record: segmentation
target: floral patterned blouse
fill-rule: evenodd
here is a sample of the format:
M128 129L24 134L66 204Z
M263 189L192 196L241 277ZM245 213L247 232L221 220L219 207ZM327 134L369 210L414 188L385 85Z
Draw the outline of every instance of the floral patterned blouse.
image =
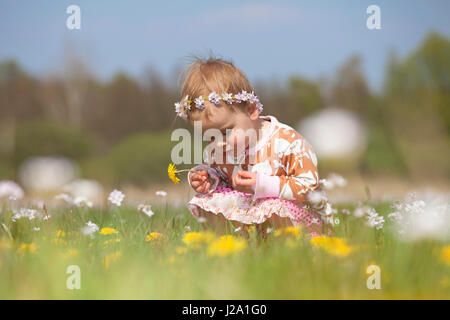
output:
M299 133L289 126L281 123L274 116L263 116L262 119L270 121L270 128L253 148L248 149L243 160L238 162L228 158L223 165L215 162L214 155L204 154L205 164L215 172L219 178L219 184L231 188L232 177L240 170L245 170L257 173L256 184L254 188L254 199L269 197L277 197L281 199L291 200L297 203L301 203L319 213L325 210L327 205L326 200L312 203L308 199L309 192L319 189L320 181L317 166L318 162L316 155L311 146Z

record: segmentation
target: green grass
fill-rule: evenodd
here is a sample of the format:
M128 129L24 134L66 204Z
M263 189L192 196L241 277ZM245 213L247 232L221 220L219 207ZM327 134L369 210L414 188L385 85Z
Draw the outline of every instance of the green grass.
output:
M193 232L202 229L186 210L162 207L153 209L156 214L150 218L132 208L111 208L107 210L80 208L71 210L62 208L48 211L52 217L46 221L10 220L12 213L6 206L0 214L0 222L5 225L0 230L0 298L5 299L326 299L422 299L427 298L450 299L450 267L439 258L445 243L426 241L414 243L401 242L395 236L387 221L384 230L377 231L364 225L364 220L351 216L339 216L340 222L336 229L336 236L346 239L355 249L349 256L338 257L312 245L305 236L298 239L270 234L268 240L262 241L252 232L246 248L242 251L225 257L209 256L205 247L190 249L185 253L178 254L176 247L185 247L183 237L186 233L185 227L189 225ZM96 223L100 228L111 227L119 231L118 235L104 235L97 233L93 239L79 232L88 220ZM366 268L373 263L381 267L381 290L369 290L366 286L367 277ZM79 265L81 272L81 290L68 290L65 282L69 276L66 272L68 265ZM164 235L161 240L146 242L145 238L150 232L158 232ZM32 243L37 247L35 252L19 252L23 243ZM120 251L120 256L105 266L104 258ZM380 214L388 214L388 204L382 204L375 207ZM120 242L103 243L108 240L119 238ZM65 231L65 236L57 236L57 230ZM76 248L77 254L72 256L67 253ZM40 227L39 232L32 229L36 226Z

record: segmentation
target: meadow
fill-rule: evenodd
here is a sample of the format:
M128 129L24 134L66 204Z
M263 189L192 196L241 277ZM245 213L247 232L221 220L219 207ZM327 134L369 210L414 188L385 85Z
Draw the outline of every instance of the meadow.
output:
M374 228L367 224L368 218L357 214L357 204L340 204L337 209L334 236L309 239L300 228L273 229L264 240L253 227L249 227L249 238L242 237L230 227L229 235L221 236L203 229L184 207L174 208L168 203L140 208L110 203L102 209L87 206L66 204L45 208L36 206L29 212L18 201L8 200L2 203L0 218L0 299L431 299L450 299L450 247L447 241L427 239L416 241L404 241L399 238L393 222L388 216L393 210L390 202L375 203L370 205L385 221L382 228ZM369 289L367 282L371 274L367 268L371 265L378 265L380 272L380 289ZM69 289L71 272L68 266L77 265L80 271L80 289Z

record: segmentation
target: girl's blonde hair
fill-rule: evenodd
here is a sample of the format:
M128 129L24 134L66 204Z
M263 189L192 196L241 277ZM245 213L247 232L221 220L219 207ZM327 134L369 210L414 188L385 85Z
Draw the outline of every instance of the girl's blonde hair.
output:
M194 57L194 61L187 66L185 70L186 75L183 82L181 90L181 96L183 100L187 95L190 99L194 99L199 96L208 96L209 93L214 92L219 94L226 93L238 94L244 90L248 92L253 92L254 90L245 74L231 62L226 61L220 58L216 58L212 57L205 59ZM211 107L207 105L204 111L206 119L212 111ZM195 109L188 111L188 118L193 113ZM224 106L225 102L221 102L219 106ZM238 104L241 108L247 104Z

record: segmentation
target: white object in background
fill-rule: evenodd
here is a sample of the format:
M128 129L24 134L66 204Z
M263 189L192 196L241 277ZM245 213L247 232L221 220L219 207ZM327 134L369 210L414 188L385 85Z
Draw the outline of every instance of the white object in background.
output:
M76 178L78 174L78 167L72 160L62 157L31 157L24 161L24 162L19 169L19 179L26 189L39 192L42 191L58 191L65 185Z
M366 130L356 116L349 111L335 108L328 108L312 115L306 118L299 124L298 129L299 133L311 144L318 157L327 158L342 158L352 154L361 152L364 148L366 144Z
M71 195L74 199L79 198L85 198L93 202L94 205L99 206L103 203L104 195L104 190L101 184L94 180L78 179L71 182L63 187L63 191Z
M16 183L13 181L6 180L2 180L1 182L0 180L0 199L5 198L6 198L10 200L15 200L23 198L24 194L24 192L20 186Z

